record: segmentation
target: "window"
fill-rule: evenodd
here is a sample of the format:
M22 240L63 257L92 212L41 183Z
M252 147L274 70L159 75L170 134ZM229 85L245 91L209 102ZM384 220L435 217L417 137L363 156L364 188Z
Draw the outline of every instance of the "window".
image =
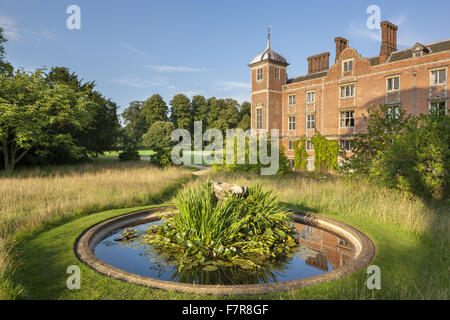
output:
M306 143L306 151L312 151L314 150L312 142L309 140L307 140Z
M355 111L342 111L344 112L340 112L340 127L343 128L351 128L355 126L355 120L354 115Z
M257 112L256 121L256 128L258 129L262 129L263 127L262 122L263 124L263 120L262 109L257 109L256 112Z
M306 116L306 128L309 129L315 129L315 115L313 114L311 114Z
M422 51L415 51L417 52L413 52L413 57L418 57L422 56Z
M355 89L355 85L346 85L348 86L344 86L340 87L340 97L342 98L353 97L354 95Z
M288 105L295 105L296 103L296 95L289 95L288 98Z
M291 117L289 117L289 130L295 130L295 116Z
M257 70L257 80L262 80L263 78L263 70L264 69L260 68L258 69Z
M295 166L295 159L289 158L288 161L288 165L292 168L296 167Z
M350 151L352 150L351 145L351 140L340 140L340 149L344 151Z
M275 68L274 71L274 75L275 79L280 79L280 70L279 68Z
M399 90L400 77L394 77L392 78L388 78L387 81L387 91L395 91Z
M338 245L346 247L350 247L350 244L345 240L341 238L338 238Z
M315 92L313 91L309 92L307 92L306 95L306 101L307 103L311 103L315 102Z
M446 70L444 69L439 70L431 71L431 83L432 85L445 84L446 82Z
M400 106L389 106L387 109L387 116L394 119L398 119L400 116Z
M353 60L346 60L348 61L343 61L343 72L351 72L353 69Z
M447 108L446 101L444 100L440 101L436 101L430 102L430 114L431 112L439 114L444 115L447 113Z
M294 142L292 141L288 141L288 150L293 150L294 148Z

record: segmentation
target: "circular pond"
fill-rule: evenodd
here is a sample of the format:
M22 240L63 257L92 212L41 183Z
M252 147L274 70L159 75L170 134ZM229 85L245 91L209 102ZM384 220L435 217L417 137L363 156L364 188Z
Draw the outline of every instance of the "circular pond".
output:
M159 214L174 208L159 208L125 215L105 221L85 231L77 241L76 250L78 257L87 264L103 274L131 282L152 287L196 293L225 294L250 294L272 292L304 287L310 285L343 277L369 263L376 251L372 243L364 234L352 227L328 218L293 211L299 236L300 244L287 256L274 262L264 264L262 268L255 270L245 270L228 264L196 265L179 270L178 263L155 249L152 245L142 243L138 237L125 241L117 241L125 228L135 230L138 235L143 233L152 225L160 223Z

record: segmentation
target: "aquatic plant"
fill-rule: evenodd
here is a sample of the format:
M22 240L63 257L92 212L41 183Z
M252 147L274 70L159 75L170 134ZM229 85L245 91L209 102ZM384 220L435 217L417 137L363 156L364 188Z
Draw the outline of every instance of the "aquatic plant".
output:
M264 190L259 184L248 188L248 194L238 196L229 194L219 200L215 197L212 185L209 181L202 184L197 184L180 192L177 197L176 204L178 211L174 216L167 218L164 223L151 227L142 238L143 242L154 245L159 250L179 261L181 269L201 265L205 271L212 271L223 265L237 266L243 269L251 269L258 268L267 261L273 261L288 254L292 248L298 246L298 237L292 218L286 210L279 205L277 200L270 190Z

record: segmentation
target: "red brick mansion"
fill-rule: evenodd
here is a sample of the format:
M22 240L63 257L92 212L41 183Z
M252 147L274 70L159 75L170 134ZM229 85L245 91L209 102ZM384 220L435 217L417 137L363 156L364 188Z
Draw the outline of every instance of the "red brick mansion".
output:
M281 142L289 159L294 158L293 142L304 136L307 140L308 168L312 170L314 154L313 147L308 139L318 132L328 139L338 140L342 149L351 151L350 141L355 134L365 132L363 114L367 114L367 108L374 105L387 104L394 114L400 108L411 114L428 113L430 109L437 109L447 114L449 105L449 91L448 74L450 62L450 40L426 44L417 43L409 49L397 51L397 26L389 22L385 21L381 23L382 39L379 56L368 58L360 56L356 49L349 46L349 41L340 37L335 38L336 56L334 64L329 65L330 52L322 53L308 58L308 75L288 79L286 74L287 60L270 48L270 33L266 49L252 60L249 66L251 70L251 128L257 133L265 130L280 129Z

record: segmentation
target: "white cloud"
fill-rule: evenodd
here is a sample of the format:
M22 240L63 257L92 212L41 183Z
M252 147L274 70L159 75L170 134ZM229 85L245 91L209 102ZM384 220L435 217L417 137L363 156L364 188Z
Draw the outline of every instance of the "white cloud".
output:
M53 39L55 38L55 34L49 31L45 30L41 31L35 31L31 32L31 34L37 37L41 37L49 39Z
M121 46L131 52L141 56L147 56L146 53L143 52L125 43L121 43Z
M125 76L123 77L110 80L112 81L112 82L128 86L128 87L141 88L158 87L162 87L167 85L166 81L163 80L158 78L154 78L151 80L146 80Z
M5 16L0 16L0 26L4 29L4 33L5 37L9 40L16 40L20 39L20 34L18 29L16 26L15 20L9 17Z
M222 91L229 91L235 89L250 89L250 83L248 82L227 81L226 81L222 81L224 82L219 82L218 85L220 88L217 90Z
M204 68L197 68L185 66L180 66L160 65L151 65L149 66L145 66L145 67L160 73L177 72L201 72L210 71L210 69Z

